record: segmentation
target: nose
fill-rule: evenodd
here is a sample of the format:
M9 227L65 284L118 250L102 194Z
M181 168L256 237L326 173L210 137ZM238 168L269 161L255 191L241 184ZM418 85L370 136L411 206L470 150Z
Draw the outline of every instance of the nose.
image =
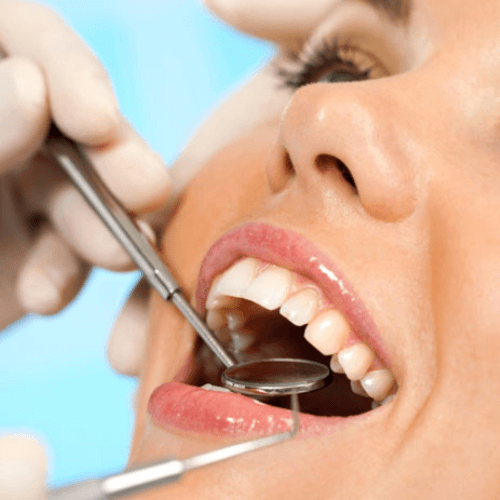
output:
M293 186L310 196L326 200L335 197L348 203L360 205L365 212L376 219L387 222L398 221L407 217L414 211L417 199L416 186L417 175L415 149L411 128L411 119L405 115L405 102L395 98L394 90L382 80L334 84L312 84L299 89L292 98L282 116L278 140L274 148L267 166L268 179L273 192L278 192Z

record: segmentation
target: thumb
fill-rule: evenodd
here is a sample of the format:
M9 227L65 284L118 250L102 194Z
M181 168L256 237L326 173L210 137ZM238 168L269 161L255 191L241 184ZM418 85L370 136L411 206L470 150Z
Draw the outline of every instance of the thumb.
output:
M14 435L10 436L0 436L0 500L44 500L45 496L47 463L46 455L43 448L34 438L24 435Z

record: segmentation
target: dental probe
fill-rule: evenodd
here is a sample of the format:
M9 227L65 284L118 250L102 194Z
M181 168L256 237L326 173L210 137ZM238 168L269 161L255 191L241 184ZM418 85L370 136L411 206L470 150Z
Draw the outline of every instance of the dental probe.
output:
M183 295L178 285L155 250L100 178L88 159L78 146L53 127L45 148L45 153L54 159L65 171L91 207L104 223L143 273L146 280L164 299L172 302L188 321L216 356L231 373L222 379L230 390L247 394L257 394L264 396L287 395L312 391L324 386L330 372L326 366L309 360L291 359L285 364L283 359L265 359L266 373L271 374L259 387L256 377L263 366L262 361L239 364L225 349Z
M289 431L225 447L181 460L176 458L172 458L99 479L92 479L60 488L47 491L47 500L107 500L137 493L145 489L162 486L180 480L185 472L186 472L273 445L289 439L295 436L299 429L299 420L298 415L299 409L298 394L291 394L291 405L293 412L293 428Z
M150 285L166 300L172 301L222 363L227 367L234 365L235 361L224 349L218 340L210 331L182 294L178 285L152 246L141 232L121 205L106 187L87 158L76 144L63 136L53 127L45 148L45 153L50 155L63 168L90 206L105 224L139 268Z

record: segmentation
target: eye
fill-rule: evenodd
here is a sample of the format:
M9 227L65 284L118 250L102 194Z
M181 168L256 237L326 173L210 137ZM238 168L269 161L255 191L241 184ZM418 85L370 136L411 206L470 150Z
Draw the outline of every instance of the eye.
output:
M307 46L300 54L294 53L286 55L284 60L277 64L277 72L285 87L296 89L304 85L311 83L326 82L330 83L358 81L389 76L387 70L373 56L351 44L341 44L336 40L324 40L317 47Z

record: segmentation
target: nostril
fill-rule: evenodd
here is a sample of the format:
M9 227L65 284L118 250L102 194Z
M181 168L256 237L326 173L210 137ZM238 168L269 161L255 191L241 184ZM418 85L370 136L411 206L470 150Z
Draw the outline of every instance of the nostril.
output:
M292 175L295 174L295 168L292 162L290 155L287 153L286 152L284 159L284 164L285 172Z
M317 156L315 161L317 169L323 172L329 170L335 169L339 171L342 176L353 188L357 193L357 187L354 178L349 169L342 161L335 157L331 155L325 154L321 154Z

